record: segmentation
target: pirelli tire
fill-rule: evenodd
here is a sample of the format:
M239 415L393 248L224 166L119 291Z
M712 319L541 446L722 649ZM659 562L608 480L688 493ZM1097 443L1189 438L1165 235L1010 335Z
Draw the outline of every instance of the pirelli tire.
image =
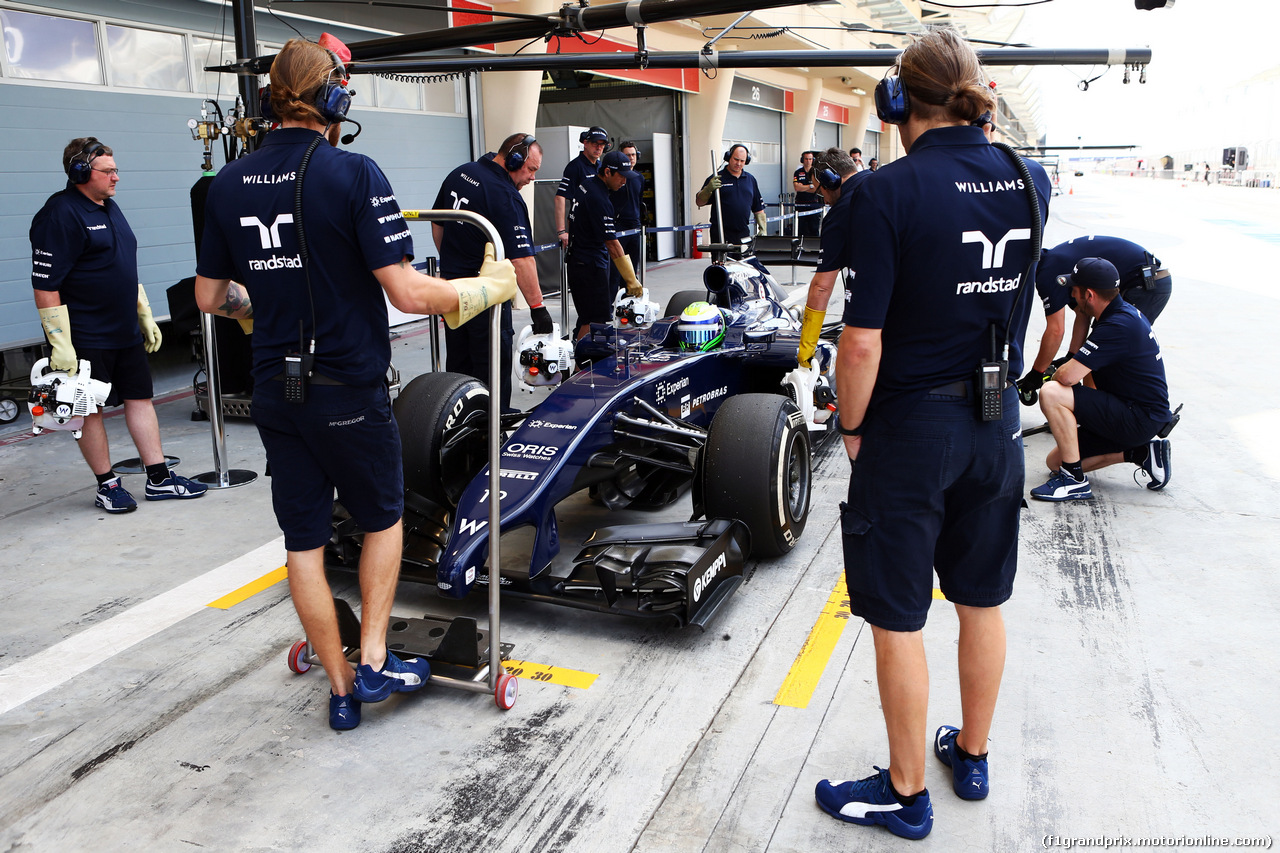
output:
M668 301L664 317L680 316L689 305L697 302L706 301L709 293L703 288L702 290L689 290L679 291L672 295Z
M405 488L450 509L456 508L461 493L487 461L487 425L490 401L488 390L484 383L465 375L443 372L419 375L403 388L394 403L394 411L401 437L404 480Z
M785 554L795 546L806 525L811 493L811 451L802 413L788 397L772 394L741 394L730 398L721 405L712 420L704 452L703 491L706 518L735 518L745 522L751 533L752 555L770 557Z

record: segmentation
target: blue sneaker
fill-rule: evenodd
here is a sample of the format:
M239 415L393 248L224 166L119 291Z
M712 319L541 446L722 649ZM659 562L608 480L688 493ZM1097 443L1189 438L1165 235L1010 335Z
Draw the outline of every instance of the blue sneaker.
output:
M329 723L332 729L339 730L350 730L356 728L361 720L361 703L351 694L339 696L330 692L329 705Z
M118 476L107 481L98 487L95 496L95 505L112 514L121 514L136 511L137 505L135 500L121 484Z
M1149 490L1161 490L1166 486L1171 477L1171 446L1169 440L1156 438L1149 442L1147 459L1140 466L1150 478L1146 485Z
M148 479L146 484L145 499L151 501L173 499L190 499L202 497L208 489L207 485L181 476L170 470L168 476L160 484L154 484Z
M357 667L353 695L362 702L379 702L384 700L393 692L411 692L420 689L430 677L430 667L428 661L422 658L400 659L388 651L386 660L381 671L375 671L371 666L362 664Z
M1064 470L1060 469L1053 474L1045 484L1032 489L1030 493L1033 498L1041 500L1058 502L1072 500L1080 500L1093 499L1090 483L1087 477L1082 480L1078 480Z
M968 800L977 800L986 798L989 792L988 765L987 759L969 760L959 758L955 747L959 729L953 726L943 725L935 732L934 751L938 759L952 770L953 788L958 797Z
M903 806L894 796L888 770L876 767L877 774L858 781L821 780L816 787L815 796L818 804L823 810L837 819L862 825L882 825L895 835L911 839L921 839L928 835L933 825L933 810L927 789L920 792L912 806Z

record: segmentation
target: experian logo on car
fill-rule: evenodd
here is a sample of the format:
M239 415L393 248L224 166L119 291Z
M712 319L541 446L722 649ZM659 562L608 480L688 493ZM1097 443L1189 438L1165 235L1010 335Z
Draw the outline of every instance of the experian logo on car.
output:
M661 380L655 383L655 399L656 403L660 404L670 395L689 386L691 380L687 375L678 379L670 381Z
M575 424L571 424L550 422L539 419L534 419L526 422L526 426L537 428L565 430L568 431L576 431L579 427Z
M695 581L693 588L693 600L695 604L699 601L703 592L709 589L719 572L727 566L727 556L722 552L712 563Z

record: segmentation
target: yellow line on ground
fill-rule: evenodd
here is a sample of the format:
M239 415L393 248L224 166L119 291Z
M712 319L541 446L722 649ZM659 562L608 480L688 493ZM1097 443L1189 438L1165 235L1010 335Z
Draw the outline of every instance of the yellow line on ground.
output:
M847 622L852 618L844 576L842 572L836 584L773 701L776 705L800 708L806 708L812 696ZM932 597L937 600L946 600L941 591L935 588Z
M284 565L273 571L208 604L207 606L222 609L228 609L254 595L274 585L287 577L287 569Z
M554 684L587 690L599 675L555 666L509 659L503 662L503 668L510 674L522 679Z
M836 584L773 701L777 705L800 708L806 708L838 640L851 616L843 571L839 576Z

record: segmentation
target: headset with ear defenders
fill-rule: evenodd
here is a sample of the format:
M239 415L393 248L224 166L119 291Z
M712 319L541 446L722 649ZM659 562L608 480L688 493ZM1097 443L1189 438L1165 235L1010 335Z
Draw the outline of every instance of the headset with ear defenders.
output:
M820 169L815 169L813 173L820 187L830 191L835 191L840 189L842 185L842 178L833 170L828 167L824 167Z
M894 73L884 77L877 85L874 92L874 100L878 117L885 124L900 125L907 121L910 109L910 104L907 90L900 77Z
M505 167L508 172L515 172L520 170L526 162L531 145L537 141L533 135L525 134L522 140L510 149L506 156L505 163ZM523 148L523 153L518 150Z
M751 161L751 155L749 149L744 144L738 143L731 146L723 155L723 160L726 164L730 161L733 151L738 148L742 148L746 156L744 165L750 165Z
M67 168L67 174L70 181L76 185L81 185L86 183L91 179L93 170L91 164L92 160L106 147L99 141L92 137L70 161Z

